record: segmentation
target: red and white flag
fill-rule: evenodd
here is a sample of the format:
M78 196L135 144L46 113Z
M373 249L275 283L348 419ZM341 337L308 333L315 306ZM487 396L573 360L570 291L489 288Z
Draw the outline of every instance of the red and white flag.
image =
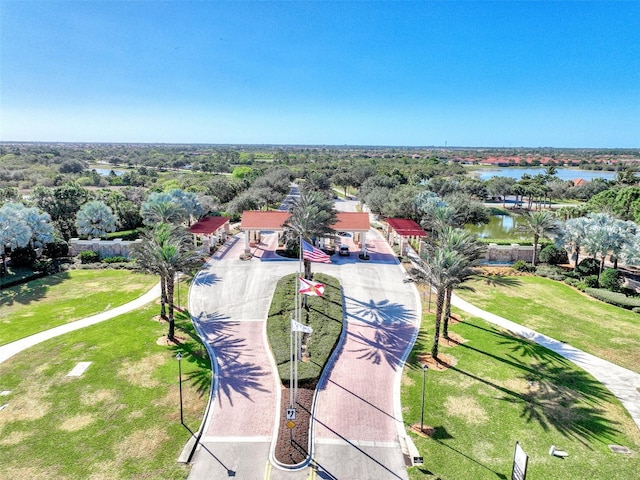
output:
M303 294L314 296L322 296L324 292L325 286L324 284L299 277L300 284L300 288L299 292Z
M325 253L321 250L313 246L304 240L301 240L302 255L303 259L308 260L312 262L331 263L330 256Z

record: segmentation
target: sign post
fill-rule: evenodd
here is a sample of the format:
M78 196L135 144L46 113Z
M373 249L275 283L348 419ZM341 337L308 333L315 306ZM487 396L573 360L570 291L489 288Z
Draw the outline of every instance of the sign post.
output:
M513 468L512 471L511 480L526 480L526 476L528 463L528 456L520 446L519 442L516 442L514 454Z

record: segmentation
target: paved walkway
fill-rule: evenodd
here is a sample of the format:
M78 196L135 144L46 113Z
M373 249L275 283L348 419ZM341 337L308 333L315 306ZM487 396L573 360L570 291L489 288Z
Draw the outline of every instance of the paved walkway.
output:
M21 339L4 345L0 347L0 363L2 363L16 354L28 348L47 340L88 326L96 324L115 317L136 309L149 303L160 297L160 285L159 283L145 294L127 303L107 311L79 320L62 325Z
M617 397L630 414L636 425L640 428L640 381L640 374L611 363L547 336L479 308L454 295L451 304L462 310L503 328L517 335L535 342L553 351L566 358L585 370L599 381Z

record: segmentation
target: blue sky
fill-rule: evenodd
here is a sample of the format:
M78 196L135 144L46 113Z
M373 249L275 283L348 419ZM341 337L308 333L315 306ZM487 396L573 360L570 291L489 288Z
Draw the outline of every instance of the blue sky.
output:
M539 2L294 2L14 1L0 0L0 141L39 141L365 145L539 147L640 147L640 2Z

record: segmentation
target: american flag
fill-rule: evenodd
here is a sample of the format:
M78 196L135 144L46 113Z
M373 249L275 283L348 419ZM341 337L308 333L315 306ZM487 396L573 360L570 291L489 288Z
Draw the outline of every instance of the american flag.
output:
M303 240L301 240L302 253L303 259L308 260L312 262L331 263L330 257L319 249L315 247Z

